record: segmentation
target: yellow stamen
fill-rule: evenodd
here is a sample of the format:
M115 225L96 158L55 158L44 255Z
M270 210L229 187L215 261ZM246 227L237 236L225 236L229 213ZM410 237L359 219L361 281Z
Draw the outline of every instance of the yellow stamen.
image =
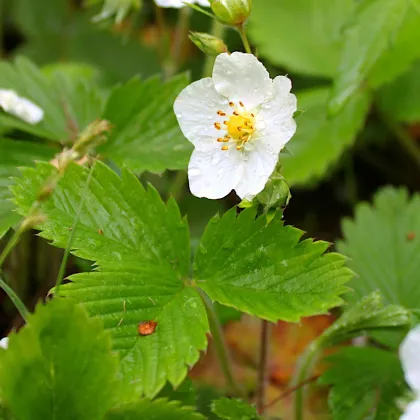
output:
M221 150L225 151L228 150L228 146L224 145L225 146L222 146Z
M214 126L218 131L219 129L220 131L221 127L220 123L216 122L215 121Z

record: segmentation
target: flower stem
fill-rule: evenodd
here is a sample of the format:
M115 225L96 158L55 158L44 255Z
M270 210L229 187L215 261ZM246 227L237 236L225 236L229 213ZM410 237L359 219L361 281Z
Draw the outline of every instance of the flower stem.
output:
M224 34L225 30L225 26L222 24L216 19L215 20L214 18L212 27L210 33L215 37L223 39ZM211 77L214 63L215 61L215 57L213 56L207 55L206 58L203 68L202 76L205 77Z
M87 194L93 173L94 167L93 163L88 174L85 186L81 196L80 202L71 228L71 232L68 239L66 248L62 259L57 277L56 284L56 294L58 294L59 289L64 277L66 267L70 251L73 241L75 233L80 217Z
M15 246L16 246L20 239L23 232L19 227L18 227L11 238L8 242L0 255L0 270L6 259Z
M267 364L269 352L270 330L270 325L268 321L262 319L261 323L260 346L260 355L258 369L258 380L257 403L257 409L260 415L264 414L266 403L266 389L268 381L268 373Z
M199 294L206 308L209 321L212 338L222 371L225 377L228 387L238 396L243 396L244 392L236 382L231 367L231 361L227 346L225 342L222 330L216 313L215 312L213 305L209 298L201 289L197 288Z
M170 59L165 68L165 76L168 78L174 75L178 70L180 66L180 62L183 48L185 41L187 38L192 10L188 7L182 7L179 12L179 16L177 25L175 33L175 38L172 50Z
M312 369L316 362L319 353L322 347L322 343L321 339L317 339L312 342L306 349L302 356L297 368L293 382L294 386L295 385L303 383L305 384L309 382L308 380L311 376ZM303 386L297 389L295 394L294 405L294 420L303 420L304 414L304 393L305 387Z
M238 27L238 31L240 35L246 52L250 54L252 54L252 50L250 46L249 41L247 36L246 31L244 24L243 24L239 26Z
M10 286L6 283L1 275L0 276L0 287L7 295L13 303L19 312L25 322L27 323L27 320L30 313L22 301L19 297Z

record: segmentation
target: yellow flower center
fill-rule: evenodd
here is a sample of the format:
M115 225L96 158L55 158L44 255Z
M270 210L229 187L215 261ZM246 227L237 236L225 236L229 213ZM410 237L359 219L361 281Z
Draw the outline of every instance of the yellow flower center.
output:
M252 137L255 131L255 116L253 113L246 111L243 103L239 101L239 106L236 106L233 102L229 102L230 106L235 109L232 114L225 119L223 123L226 127L227 134L223 137L220 137L216 140L220 143L225 143L221 149L225 151L229 149L229 145L234 144L237 150L241 150L244 146ZM222 130L222 123L220 122L215 122L214 125L217 130ZM217 115L221 117L226 117L227 115L224 111L218 110Z
M245 112L238 115L233 114L227 122L227 130L230 136L235 139L242 141L246 137L250 137L254 133L255 129L255 119L252 114L248 113L249 112Z

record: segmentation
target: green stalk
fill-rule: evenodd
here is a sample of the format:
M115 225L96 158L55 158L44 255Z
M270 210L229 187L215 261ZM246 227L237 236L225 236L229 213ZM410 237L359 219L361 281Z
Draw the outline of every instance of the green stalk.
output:
M199 288L197 288L199 294L206 308L210 326L211 333L214 345L223 374L230 389L238 396L244 396L244 393L240 386L236 383L231 366L231 361L229 353L217 315L215 312L213 305L208 296Z
M94 164L93 163L89 171L84 189L82 193L80 202L71 228L71 232L69 236L65 251L62 259L57 277L56 284L56 293L58 296L59 288L63 281L68 260L75 233L80 217L87 194L91 180L94 168Z
M26 323L27 323L27 319L30 314L28 310L22 301L19 297L10 286L6 283L1 275L0 276L0 288L6 293L9 298L13 303L19 312L25 322Z
M166 78L169 78L175 74L176 74L179 69L181 56L185 42L188 37L189 28L192 11L189 7L182 7L179 13L179 17L175 33L174 45L171 52L171 56L169 61L165 67L164 70Z
M307 347L305 351L301 357L295 376L293 380L293 384L295 385L303 383L307 383L309 378L311 377L312 370L317 360L319 353L322 348L322 341L319 337L319 339L315 340ZM304 416L304 402L305 394L304 396L305 387L303 386L296 389L294 404L294 420L303 420Z
M17 228L14 233L10 240L8 242L0 255L0 270L6 259L10 253L12 251L19 241L23 233L22 229Z
M243 23L242 25L238 26L238 31L240 35L246 52L250 54L252 54L252 50L246 33L245 25Z
M212 76L212 72L215 60L216 57L214 56L207 55L206 58L203 68L202 75L202 77L210 77ZM210 34L218 38L223 39L225 31L225 26L222 24L216 19L214 19Z

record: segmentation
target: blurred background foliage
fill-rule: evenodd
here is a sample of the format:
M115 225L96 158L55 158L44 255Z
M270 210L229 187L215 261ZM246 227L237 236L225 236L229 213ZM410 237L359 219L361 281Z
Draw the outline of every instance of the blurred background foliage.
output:
M353 301L379 288L387 303L402 304L413 309L420 309L414 286L400 287L404 282L411 284L419 273L413 259L418 261L420 217L418 196L411 200L408 193L420 190L420 5L418 0L255 0L249 24L251 44L272 75L287 74L292 79L300 113L297 117L298 131L288 146L289 154L282 154L283 173L292 188L292 199L284 214L286 222L305 230L309 236L334 242L342 237L341 221L356 212L356 220L343 223L345 238L338 248L354 259L349 265L361 276L352 283ZM19 175L17 167L30 164L34 160L49 160L66 144L66 116L63 110L54 112L59 102L54 92L66 90L80 129L97 117L115 113L106 107L123 100L132 85L139 89L146 112L140 121L127 118L127 125L143 124L143 141L126 131L112 133L110 140L99 152L112 167L124 164L156 187L164 197L174 194L187 217L195 244L211 216L238 203L235 194L218 201L194 198L189 192L184 171L191 149L177 128L175 118L162 128L159 112L170 113L174 97L155 79L144 82L134 79L118 91L112 89L116 83L125 83L138 74L142 80L164 73L168 69L166 52L174 48L179 12L174 9L157 10L152 0L131 4L119 14L108 18L100 1L54 0L0 0L0 55L13 64L0 65L0 88L15 87L45 99L43 106L53 113L40 131L12 124L4 115L0 119L0 135L7 134L8 140L0 140L0 236L18 220L9 197L10 176ZM56 278L62 252L49 246L43 239L27 234L12 254L5 269L12 286L31 308L48 293ZM280 323L273 332L274 359L270 367L271 394L275 395L288 383L298 352L333 321L332 317L315 317L299 326ZM255 376L258 328L249 316L234 324L240 314L219 306L221 319L228 323L226 334L243 381L252 381ZM177 53L175 71L189 71L192 80L201 77L205 57L188 39L185 31L185 41ZM22 322L10 302L0 293L0 337ZM204 383L222 386L210 352L205 361L197 366L192 376L205 377ZM208 17L191 11L189 27L194 31L209 32L213 24ZM226 30L226 42L230 51L241 50L240 38L233 30ZM72 257L66 274L91 269L88 262ZM316 398L309 409L318 419L326 406ZM371 200L382 186L403 186L399 190L388 187L376 196L374 207L358 203ZM186 76L166 82L183 85ZM49 139L40 143L33 141L37 137ZM287 407L290 402L287 398L279 402ZM161 26L164 12L167 27ZM31 61L14 59L23 55Z

